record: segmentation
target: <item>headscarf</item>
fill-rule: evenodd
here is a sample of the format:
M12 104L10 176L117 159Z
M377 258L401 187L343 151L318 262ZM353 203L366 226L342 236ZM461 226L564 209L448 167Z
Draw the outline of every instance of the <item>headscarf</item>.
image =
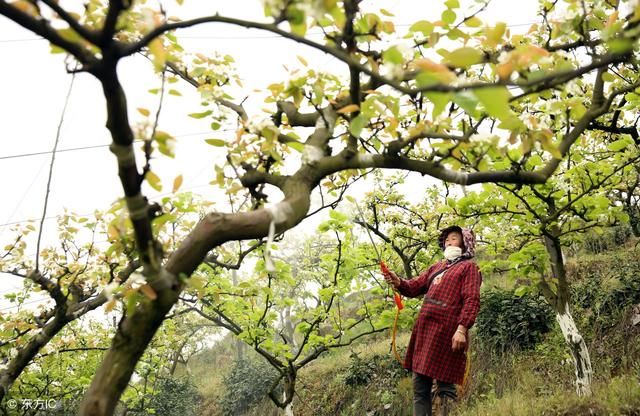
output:
M463 239L462 256L460 257L467 258L471 258L475 256L475 236L472 230L468 228L464 228L454 225L446 228L442 230L438 239L439 246L443 251L445 248L445 242L447 235L452 232L456 231L462 234Z

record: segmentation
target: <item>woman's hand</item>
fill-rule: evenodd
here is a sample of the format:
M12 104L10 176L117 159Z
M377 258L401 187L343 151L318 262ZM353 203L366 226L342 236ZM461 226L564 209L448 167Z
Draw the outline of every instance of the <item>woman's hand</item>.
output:
M462 351L465 349L467 342L467 333L466 328L459 326L453 336L452 341L452 350L455 352Z
M393 271L389 271L389 273L387 273L383 274L385 281L394 288L397 289L400 284L400 279Z

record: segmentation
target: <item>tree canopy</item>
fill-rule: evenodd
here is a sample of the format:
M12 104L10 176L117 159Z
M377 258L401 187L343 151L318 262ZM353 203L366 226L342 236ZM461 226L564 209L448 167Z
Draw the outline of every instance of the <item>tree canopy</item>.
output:
M179 18L181 1L88 0L82 4L52 0L0 0L0 14L52 43L52 52L68 54L67 71L91 75L103 89L107 121L123 197L106 216L89 223L109 238L106 248L64 246L64 259L44 249L31 258L25 255L25 243L20 236L0 261L1 269L21 276L50 295L56 304L27 327L17 329L19 337L32 329L39 332L26 343L30 347L8 355L8 365L0 371L1 398L35 354L68 323L93 307L122 300L125 306L115 333L85 396L80 413L93 416L112 413L146 348L185 290L209 263L239 264L247 254L266 244L267 259L273 239L324 208L339 206L349 186L375 168L410 171L452 184L495 183L513 195L496 204L494 210L521 210L524 215L542 220L535 204L558 203L565 208L543 221L553 229L586 226L602 213L586 210L587 197L597 207L603 204L602 195L574 198L582 192L552 181L538 189L527 185L546 183L567 162L566 174L594 184L610 179L637 159L616 160L638 138L635 114L640 103L637 65L640 7L629 1L540 1L538 21L523 34L513 34L506 23L485 23L483 16L487 1L444 1L439 16L418 18L405 29L396 25L391 11L359 0L264 0L264 18L257 22L210 12L193 17ZM136 54L145 56L162 81L161 95L169 83L168 93L179 94L179 88L197 88L201 105L189 117L210 121L213 132L230 125L234 132L207 141L225 160L216 166L213 184L226 194L229 209L201 212L207 206L177 197L152 204L143 192L143 183L158 188L160 180L154 169L155 158L173 157L174 136L157 128L158 116L141 107L136 115L121 82L117 64ZM337 69L312 68L301 54L302 69L292 72L289 79L271 80L265 86L264 113L253 114L244 107L242 81L235 72L233 56L184 50L180 40L181 28L222 24L261 30L332 57ZM614 156L596 161L598 170L576 161L577 148L610 153ZM322 204L311 206L313 192L320 194ZM67 229L61 240L73 242L73 232ZM265 261L268 272L283 266ZM608 162L622 163L608 169L600 168ZM321 34L320 41L308 35L312 30ZM174 189L179 189L181 178L175 178ZM413 270L405 258L404 270ZM89 220L68 218L81 224ZM394 215L385 205L385 215Z

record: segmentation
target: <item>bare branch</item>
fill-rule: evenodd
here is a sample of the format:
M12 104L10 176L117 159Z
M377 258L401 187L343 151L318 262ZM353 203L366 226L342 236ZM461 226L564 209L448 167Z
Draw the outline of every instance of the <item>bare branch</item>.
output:
M179 76L184 80L193 86L197 88L201 86L201 85L196 79L189 75L186 69L181 69L175 64L171 62L167 62L166 66L171 69L172 73L173 73ZM247 114L242 105L233 103L225 99L221 98L215 98L214 101L223 106L228 108L237 113L240 118L243 122L247 122L248 118Z
M53 149L51 154L51 158L46 189L45 193L43 210L40 222L40 227L39 227L36 247L36 259L35 270L38 272L39 268L40 246L44 223L46 216L49 197L53 173L53 168L57 149L60 137L62 126L67 109L75 78L75 74L71 74L71 80L64 102L63 108L58 125L55 138Z

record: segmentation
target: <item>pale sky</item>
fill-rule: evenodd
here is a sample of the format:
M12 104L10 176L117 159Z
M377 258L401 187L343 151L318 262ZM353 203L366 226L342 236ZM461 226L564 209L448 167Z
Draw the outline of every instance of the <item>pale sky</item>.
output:
M0 149L0 194L3 202L0 206L0 244L5 245L11 237L9 224L30 219L37 219L41 216L51 154L17 157L13 155L51 151L71 77L66 73L62 55L50 55L48 43L3 17L0 17L0 53L3 63L0 67L0 135L3 145ZM105 124L104 99L98 83L91 75L79 74L75 80L61 133L55 164L47 217L61 214L65 209L81 214L88 214L97 209L105 209L123 194L117 174L115 159L106 146L91 149L63 152L59 150L90 146L108 145L110 140ZM337 66L332 58L288 40L280 39L269 33L219 24L207 24L200 27L178 31L177 35L186 50L205 54L215 51L232 54L236 61L238 71L248 92L285 79L287 73L282 64L291 69L302 66L295 56L302 55L316 69L331 69ZM174 177L181 173L185 179L182 189L211 196L208 183L213 178L213 164L220 156L218 149L204 143L204 139L215 137L222 138L234 132L211 132L209 122L191 119L187 114L200 111L198 96L191 87L181 83L182 97L166 96L159 127L177 137L176 160L163 159L153 162L152 168L161 178L165 186L163 192L169 192ZM135 108L144 107L155 113L158 97L146 92L161 85L148 62L138 56L121 61L119 72L128 97L131 121L142 119ZM184 18L215 13L252 20L263 20L261 1L256 0L214 1L186 0L184 8L167 7L169 15L177 15ZM536 19L537 1L494 0L481 17L486 23L507 22L513 32L525 32ZM442 9L440 2L417 0L363 1L363 8L381 7L394 13L396 26L402 34L412 22L422 19L437 20ZM12 288L21 286L22 282L15 277L0 274L0 313L7 304L2 295ZM245 104L250 114L260 114L261 100L255 92ZM47 220L44 229L44 242L55 242L55 221ZM152 197L156 192L147 187L147 195Z

